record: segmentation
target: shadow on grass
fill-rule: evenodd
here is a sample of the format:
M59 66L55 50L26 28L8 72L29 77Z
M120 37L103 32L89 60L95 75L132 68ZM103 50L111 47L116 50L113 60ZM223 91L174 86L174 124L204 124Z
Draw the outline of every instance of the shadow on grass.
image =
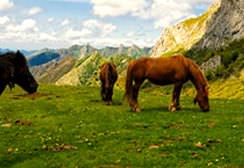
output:
M96 104L95 103L106 105L105 102L101 101L103 100L97 99L91 99L89 102ZM113 100L112 105L109 106L121 106L123 103L119 101L115 100Z
M190 113L203 112L196 107L192 108L188 107L184 107L180 110L178 110L175 112L171 112L167 109L169 108L165 106L161 107L163 106L159 107L148 107L142 108L142 112L161 112L176 113Z
M38 157L39 155L38 150L37 152L29 153L31 154L26 153L8 154L7 153L2 157L0 159L0 163L1 167L11 167L18 164L23 162L27 160L31 160Z
M60 98L61 96L53 94L48 93L44 93L36 92L37 93L30 94L24 93L26 94L19 94L11 96L10 98L15 100L24 99L29 99L33 100L43 98L51 99Z

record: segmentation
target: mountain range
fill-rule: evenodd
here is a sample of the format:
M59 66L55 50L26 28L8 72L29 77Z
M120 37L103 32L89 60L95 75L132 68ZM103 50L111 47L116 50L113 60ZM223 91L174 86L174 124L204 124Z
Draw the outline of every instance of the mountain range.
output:
M136 58L142 55L149 55L151 51L151 48L140 48L136 45L128 46L121 45L118 47L109 47L109 46L102 48L98 49L88 44L84 45L74 45L66 49L41 49L43 50L32 51L32 55L28 56L28 61L31 68L31 71L35 77L39 82L48 83L55 83L67 73L70 71L73 72L72 69L80 65L82 61L87 60L94 55L98 55L102 58L118 57L127 57ZM79 81L80 75L77 75L77 81ZM77 84L77 82L72 82L68 84L72 84ZM66 83L70 80L64 80Z
M156 44L151 48L141 48L135 45L129 46L121 45L118 47L112 47L108 46L100 49L94 47L89 44L83 45L74 45L68 48L58 49L46 49L35 51L23 51L27 56L32 72L39 82L50 83L55 83L59 85L75 85L86 84L84 85L98 84L98 71L100 64L106 61L111 61L115 62L119 70L120 76L119 82L123 82L128 61L143 56L149 56L153 57L166 56L177 54L183 54L193 59L199 64L201 64L204 71L209 79L216 77L225 77L231 74L241 72L244 68L244 10L244 0L215 0L209 9L198 17L187 19L175 25L163 29ZM1 53L7 50L0 50Z

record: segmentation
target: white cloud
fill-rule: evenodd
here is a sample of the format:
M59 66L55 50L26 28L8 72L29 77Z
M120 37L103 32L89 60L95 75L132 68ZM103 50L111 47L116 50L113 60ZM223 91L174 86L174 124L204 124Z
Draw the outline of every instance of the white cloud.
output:
M72 29L68 29L65 33L65 37L71 40L76 39L87 37L91 36L92 34L92 32L91 31L87 29L83 29L79 31L80 30L74 30L71 28Z
M53 36L51 32L51 34L42 32L38 34L39 38L39 40L44 41L56 41L57 39L54 35Z
M0 18L0 25L4 25L10 22L10 21L9 17L5 16L1 17Z
M110 23L107 23L99 21L94 19L92 19L84 21L82 25L83 25L83 27L92 31L94 35L108 36L106 35L108 35L117 29L118 28L114 25Z
M172 1L172 0L167 1L153 0L153 2L149 10L150 11L145 11L149 13L149 17L153 18L155 20L154 25L155 28L159 28L168 26L175 23L183 18L185 18L191 16L193 11L193 7L189 4L191 3L183 2L188 0L176 0Z
M108 16L113 17L125 15L129 15L144 19L150 19L154 20L154 27L157 28L165 27L169 25L173 24L180 20L194 15L195 11L194 10L197 6L208 5L213 1L211 0L128 0L118 1L112 0L114 1L100 0L90 0L93 5L93 13L100 17L104 17Z
M100 48L106 46L111 46L118 47L122 44L125 45L130 46L134 44L141 47L151 47L155 42L155 41L149 38L143 39L129 39L125 37L103 37L101 38L92 38L84 39L82 38L74 40L67 42L69 45L78 44L85 44L89 43L96 47Z
M54 21L54 19L55 18L51 17L49 18L48 19L49 24L50 23Z
M25 32L23 31L37 32L39 30L36 24L36 21L32 19L27 19L23 20L21 24L17 25L18 24L11 24L6 27L6 30L12 32Z
M102 38L109 35L111 33L117 28L116 26L112 24L99 21L98 20L90 19L91 20L86 20L82 22L82 27L81 29L77 29L69 28L69 29L65 31L64 36L68 41L76 41L81 39L84 40L88 40L88 41L93 38L99 39L97 38Z
M60 2L58 1L63 2L71 2L80 3L89 2L89 0L51 0L49 1L53 1Z
M33 7L28 11L28 15L31 16L41 13L43 10L42 8L38 7Z
M26 19L21 22L22 23L17 23L13 21L10 21L6 24L5 28L0 29L0 43L4 46L5 44L5 47L9 47L14 45L15 47L22 48L30 49L39 48L40 46L45 47L54 47L58 45L60 46L62 42L61 38L57 39L56 32L43 32L39 30L38 26L36 21L32 19Z
M14 3L10 0L1 0L0 3L0 11L8 10L9 9L13 7L14 5Z
M103 0L91 0L91 2L93 5L93 10L94 14L100 16L100 17L111 16L116 16L125 15L131 13L136 12L146 5L148 3L144 0L125 0L121 1L115 0L111 1Z
M60 25L65 26L70 24L70 20L69 19L66 19L60 23L62 24Z

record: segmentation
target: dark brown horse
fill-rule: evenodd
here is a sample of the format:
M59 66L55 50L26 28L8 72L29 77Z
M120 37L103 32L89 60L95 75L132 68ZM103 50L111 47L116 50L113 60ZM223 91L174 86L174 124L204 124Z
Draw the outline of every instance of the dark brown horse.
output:
M16 53L12 52L10 52L0 55L0 96L8 84L8 86L12 89L14 86L16 84L23 88L23 89L29 93L33 93L37 91L38 85L28 68L27 62L25 58L22 54L21 52L17 51Z
M116 67L113 63L104 63L100 68L100 72L101 88L101 92L102 100L106 102L107 106L108 105L112 104L112 100L113 90L114 85L117 80L118 76L117 72Z
M197 91L197 94L194 100L194 103L198 103L200 107L203 111L209 111L208 88L208 83L198 65L188 58L179 55L179 56L166 57L154 58L142 58L130 62L128 68L127 72L126 87L126 96L132 109L132 111L136 112L140 112L140 110L137 99L138 99L138 95L139 89L144 80L147 79L152 83L159 85L165 85L174 84L174 89L171 103L169 106L169 110L173 112L180 109L180 94L183 84L189 80L193 83Z

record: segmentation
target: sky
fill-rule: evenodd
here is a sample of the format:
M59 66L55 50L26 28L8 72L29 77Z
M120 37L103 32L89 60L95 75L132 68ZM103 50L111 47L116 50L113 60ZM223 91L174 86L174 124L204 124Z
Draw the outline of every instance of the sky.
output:
M25 49L30 50L46 48L67 48L75 44L83 45L88 43L99 48L106 46L119 46L120 44L129 45L134 44L141 47L152 47L160 36L163 29L180 21L187 18L199 16L209 7L213 0L0 0L0 48L19 49Z

